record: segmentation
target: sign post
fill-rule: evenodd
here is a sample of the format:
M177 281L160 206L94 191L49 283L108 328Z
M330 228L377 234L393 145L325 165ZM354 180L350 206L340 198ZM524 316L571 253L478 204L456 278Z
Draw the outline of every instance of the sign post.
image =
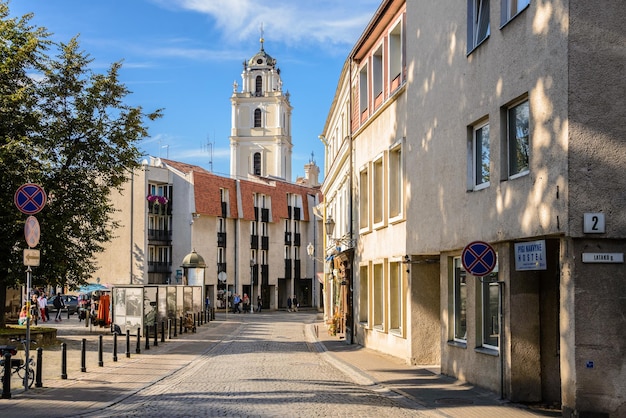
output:
M14 203L20 212L30 216L26 220L24 229L25 239L30 249L24 249L24 265L27 266L26 289L26 302L27 312L25 344L25 360L26 370L23 381L24 390L28 392L28 376L30 340L31 297L30 293L31 287L31 266L39 266L40 260L40 254L39 250L31 249L39 243L40 235L40 227L38 221L33 215L40 212L44 207L47 201L47 197L42 187L36 184L30 183L26 183L19 187L14 196Z

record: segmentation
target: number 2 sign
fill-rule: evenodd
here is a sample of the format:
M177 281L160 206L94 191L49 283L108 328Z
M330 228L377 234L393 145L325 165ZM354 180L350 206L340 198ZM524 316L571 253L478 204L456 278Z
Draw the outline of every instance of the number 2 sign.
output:
M584 230L583 228L584 233L605 233L605 213L585 213L584 216Z

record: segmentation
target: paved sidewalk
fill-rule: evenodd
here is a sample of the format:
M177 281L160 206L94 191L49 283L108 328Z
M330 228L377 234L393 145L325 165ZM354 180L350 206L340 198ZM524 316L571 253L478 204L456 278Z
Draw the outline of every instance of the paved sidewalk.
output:
M46 348L44 354L43 387L24 390L19 380L12 379L12 399L0 399L0 415L4 418L27 416L31 418L58 416L70 417L89 414L120 402L129 396L159 381L192 362L198 355L207 352L238 329L244 319L241 315L217 315L217 320L199 327L197 333L185 333L163 343L158 339L159 344L156 348L151 339L149 351L145 349L145 340L141 339L140 354L136 354L136 338L131 338L130 358L125 356L126 336L118 336L118 362L112 362L112 336L107 328L82 328L74 318L56 325L68 345L67 379L61 379L60 352ZM439 375L437 368L423 368L407 365L398 359L357 345L347 345L343 339L329 335L323 323L317 322L315 314L302 312L307 339L324 358L359 384L377 391L391 391L417 402L435 416L456 418L479 417L508 418L542 416L561 416L560 413L536 411L500 400L498 395ZM90 342L86 357L87 371L81 373L80 344L86 335ZM96 340L103 335L104 345L103 366L99 368ZM279 316L284 312L271 313Z
M411 366L399 359L358 345L348 345L345 340L337 336L330 336L323 322L312 324L310 332L314 333L323 351L330 354L339 368L343 367L354 379L356 383L370 386L374 389L380 387L391 390L415 401L430 411L439 413L442 417L459 418L496 418L561 417L560 411L539 410L501 400L498 394L460 382L452 378L440 375L438 366L427 367Z

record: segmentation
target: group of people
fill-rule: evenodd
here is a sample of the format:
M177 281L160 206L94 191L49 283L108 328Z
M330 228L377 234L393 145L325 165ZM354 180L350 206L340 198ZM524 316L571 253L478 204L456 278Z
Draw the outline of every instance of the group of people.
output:
M288 312L297 312L299 307L299 304L296 295L293 295L293 297L288 297L287 302Z
M50 321L47 294L43 291L36 291L32 293L30 303L30 317L33 324L37 325L39 321L44 322ZM65 307L61 292L54 298L53 305L56 310L55 322L59 322L62 321L61 316L61 310ZM27 322L29 314L27 306L23 304L18 320L18 325L25 325Z
M251 303L250 299L245 292L242 298L239 294L233 294L232 305L232 313L239 313L243 312L246 313L251 312ZM262 300L260 294L257 298L257 312L261 312L262 306Z

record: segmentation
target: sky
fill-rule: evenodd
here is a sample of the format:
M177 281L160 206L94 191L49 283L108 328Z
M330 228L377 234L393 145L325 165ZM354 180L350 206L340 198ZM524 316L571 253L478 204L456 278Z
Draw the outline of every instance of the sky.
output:
M127 104L142 107L146 113L163 107L165 116L156 121L145 121L150 135L138 144L144 154L197 165L220 175L229 175L231 111L230 98L235 80L241 87L242 63L259 51L262 32L265 51L276 60L281 72L284 92L289 92L292 107L292 180L304 175L304 165L313 159L321 169L320 182L324 172L324 148L317 136L322 133L344 62L380 4L379 0L10 0L9 5L11 17L33 12L31 24L46 27L53 41L66 43L78 34L80 49L91 55L93 72L103 73L115 62L122 62L120 80L132 93L124 99Z

